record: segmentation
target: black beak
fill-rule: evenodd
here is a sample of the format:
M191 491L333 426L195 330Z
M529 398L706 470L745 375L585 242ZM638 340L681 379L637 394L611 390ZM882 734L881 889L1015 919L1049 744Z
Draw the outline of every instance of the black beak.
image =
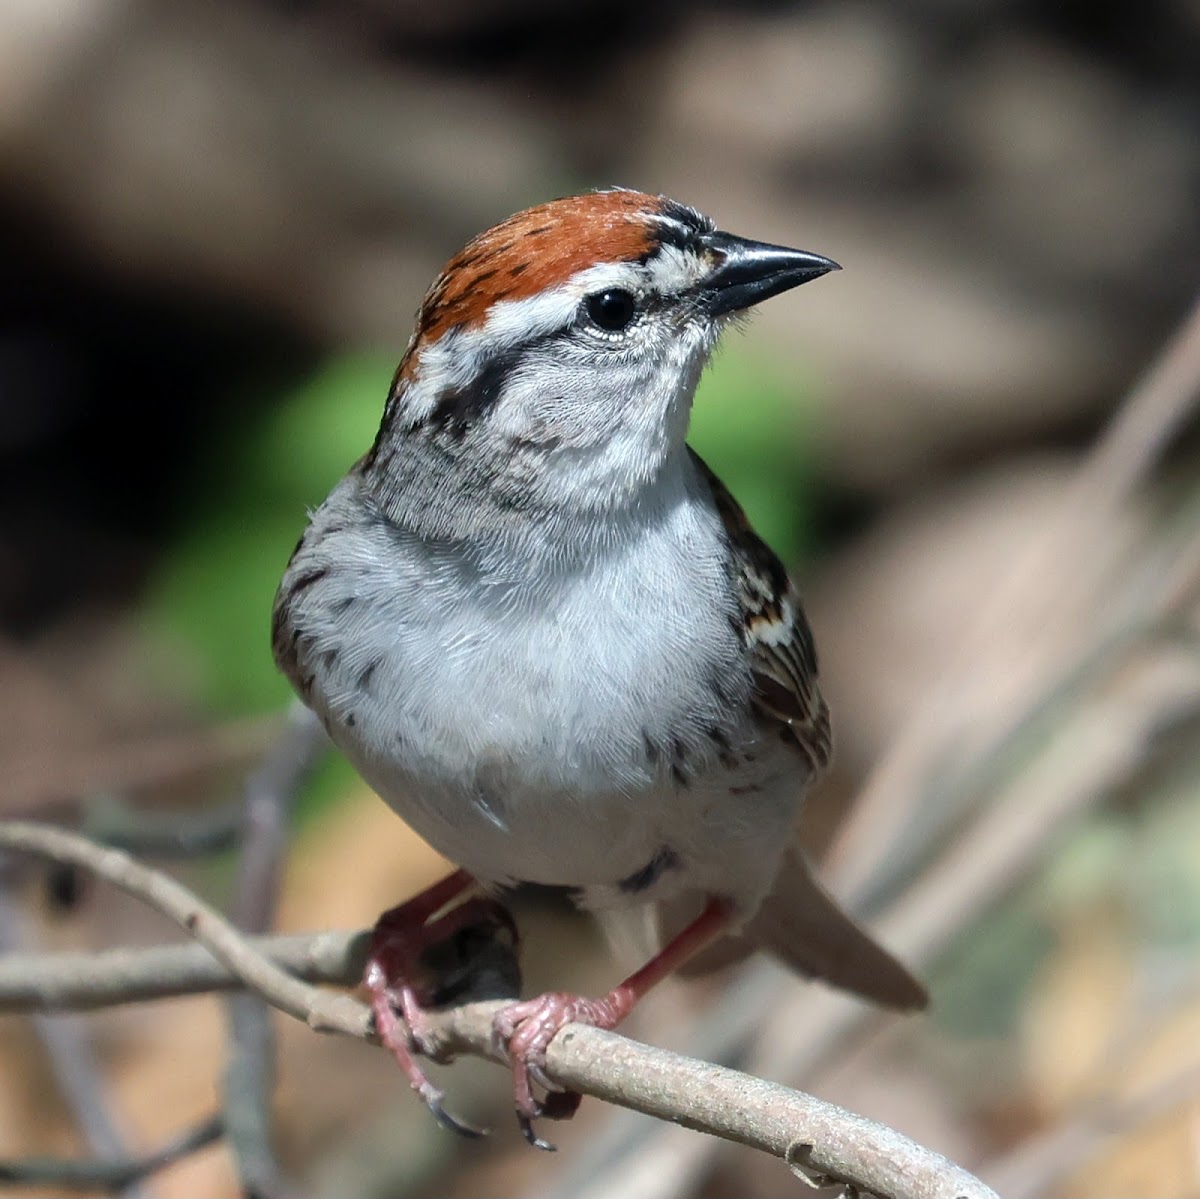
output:
M836 262L816 254L749 240L721 231L702 235L701 241L714 254L714 268L700 286L707 301L707 310L713 317L743 309L830 272L842 269Z

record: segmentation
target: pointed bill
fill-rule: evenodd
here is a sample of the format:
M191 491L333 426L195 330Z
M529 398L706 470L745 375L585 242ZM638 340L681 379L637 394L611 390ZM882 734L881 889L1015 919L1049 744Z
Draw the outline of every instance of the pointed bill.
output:
M840 268L839 264L819 254L749 240L721 231L703 235L701 240L713 254L715 265L701 285L710 315L717 316L741 310Z

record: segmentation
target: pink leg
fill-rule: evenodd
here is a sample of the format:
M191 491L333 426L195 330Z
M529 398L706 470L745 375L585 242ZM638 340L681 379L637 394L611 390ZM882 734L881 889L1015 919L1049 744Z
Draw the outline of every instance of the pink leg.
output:
M532 1127L537 1117L568 1118L577 1108L580 1096L572 1092L552 1094L544 1105L533 1096L532 1082L545 1082L544 1069L547 1048L560 1030L569 1023L583 1023L606 1029L615 1028L650 989L721 935L728 927L732 909L728 900L712 898L700 915L642 967L602 998L588 998L564 992L549 992L528 1001L515 1003L501 1010L495 1018L494 1033L507 1047L514 1078L514 1095L519 1123L526 1140L536 1148L551 1150L555 1147L538 1136Z
M409 901L380 915L374 930L365 975L377 1031L383 1045L389 1049L415 1090L442 1125L467 1136L480 1136L483 1132L451 1114L443 1105L444 1094L432 1084L416 1060L413 1050L420 1050L427 1018L422 1003L425 994L419 982L428 971L421 959L425 949L448 940L456 930L475 924L491 923L511 931L515 941L516 931L507 912L496 903L479 897L469 899L439 916L443 909L475 884L473 878L459 870Z

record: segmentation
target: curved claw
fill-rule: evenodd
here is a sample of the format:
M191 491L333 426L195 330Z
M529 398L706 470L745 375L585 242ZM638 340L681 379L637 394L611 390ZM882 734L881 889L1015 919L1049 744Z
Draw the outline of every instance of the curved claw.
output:
M510 915L492 901L471 898L438 918L430 919L470 883L470 878L460 871L403 906L382 915L375 928L365 976L376 1032L438 1123L455 1134L474 1139L487 1135L488 1130L475 1126L446 1109L442 1090L432 1084L414 1055L418 1052L436 1059L441 1058L436 1040L428 1035L428 1016L422 1004L428 999L430 971L436 972L438 954L450 943L448 965L459 972L472 964L454 936L482 926L508 930L515 943L516 933Z
M550 1094L557 1092L561 1089L551 1081L540 1064L534 1059L528 1063L528 1073L531 1080Z
M551 1091L542 1102L535 1104L531 1113L525 1113L518 1109L517 1114L518 1125L525 1140L532 1147L542 1151L551 1152L557 1151L557 1146L538 1135L533 1124L534 1120L542 1118L553 1120L566 1120L573 1117L581 1104L582 1097L581 1093L570 1091Z
M517 1116L518 1124L524 1139L532 1148L547 1152L557 1152L557 1146L539 1136L533 1126L533 1120L542 1114L540 1110L532 1116L518 1111Z
M571 1118L579 1107L582 1097L578 1092L559 1090L545 1072L545 1055L550 1043L565 1025L578 1021L609 1029L617 1024L631 1006L630 997L619 989L600 999L589 999L568 993L550 992L531 1000L512 1004L498 1012L493 1023L493 1043L505 1048L512 1068L517 1117L524 1138L531 1146L546 1151L554 1149L553 1145L537 1135L532 1124L539 1118L562 1120ZM535 1084L546 1089L545 1099L539 1101L532 1091Z
M430 1112L441 1126L454 1133L467 1139L479 1139L489 1135L490 1130L472 1124L451 1112L444 1105L444 1093L430 1085L428 1092L422 1091L420 1096Z

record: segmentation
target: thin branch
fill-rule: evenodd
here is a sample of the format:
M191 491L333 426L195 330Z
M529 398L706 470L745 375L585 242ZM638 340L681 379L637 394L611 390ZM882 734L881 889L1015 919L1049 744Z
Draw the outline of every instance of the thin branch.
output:
M126 1152L122 1136L112 1113L100 1066L96 1059L88 1030L79 1019L69 1016L54 1016L38 1011L31 1014L34 1032L46 1052L57 1087L78 1128L89 1151L100 1157L121 1158ZM17 945L26 946L30 941L30 934L4 886L0 886L0 955L5 955ZM137 1199L136 1181L131 1180L119 1189L130 1199Z
M1081 572L1064 576L1053 570L1057 562L1076 559L1082 532L1095 527L1097 513L1116 512L1148 473L1200 400L1200 303L1196 304L1122 403L1076 472L1061 505L1031 534L1028 544L957 637L938 683L893 738L859 791L850 816L826 859L826 875L837 894L855 897L868 890L878 875L893 869L903 831L926 802L928 781L945 750L977 714L965 699L988 657L988 648L1004 642L1003 631L1015 611L1025 610L1033 596L1042 616L1042 643L1022 646L1023 656L1041 650L1047 668L1060 663L1064 645L1070 648L1072 629L1062 627L1072 596L1088 583ZM998 732L1013 718L1041 680L1033 678L1023 694L1012 696L1005 710L990 715ZM1045 578L1057 578L1055 593L1046 595Z
M246 831L248 795L258 774L245 789L228 801L201 811L159 811L127 802L122 796L90 787L86 796L55 804L43 799L31 816L78 828L81 833L99 842L139 856L161 859L190 859L236 849ZM245 747L239 742L234 748L247 757L263 742L265 730L280 728L279 718L272 717L251 723L242 722L229 727L229 732L218 728L214 734L218 745L232 735L239 738L245 732ZM142 745L155 756L172 754L182 773L191 765L186 760L180 767L176 735L164 742ZM290 744L291 727L286 724L275 745ZM186 734L191 739L212 734ZM12 817L22 818L22 811L12 811ZM298 765L306 771L307 765L297 758Z
M547 1053L547 1072L554 1084L775 1155L809 1182L838 1182L887 1199L996 1199L993 1191L951 1162L886 1127L799 1092L720 1067L633 1042L615 1034L573 1024L556 1037ZM274 1005L317 1029L373 1039L368 1008L348 995L335 996L292 977L259 952L224 919L178 883L114 851L62 830L21 822L0 822L0 847L30 853L86 868L142 899L194 934L232 973ZM431 1047L435 1054L468 1054L503 1062L493 1042L492 1021L503 1000L450 1009L432 1016Z
M233 909L234 923L250 934L264 933L273 923L279 888L279 879L291 811L306 780L327 750L329 744L318 718L296 700L289 710L288 721L279 739L247 782L243 802L243 837Z
M892 860L869 880L864 879L851 896L854 910L869 920L922 876L926 868L993 809L1005 807L995 796L1009 784L1021 746L1034 743L1070 715L1085 696L1095 693L1139 655L1178 639L1179 625L1200 584L1200 492L1198 488L1177 527L1122 563L1120 585L1111 584L1105 594L1104 613L1091 622L1088 635L1072 652L1062 652L1060 645L1050 652L1037 687L1027 688L1020 701L978 736L971 760L927 780L924 802L939 813L922 831L924 844L897 846Z
M241 977L217 960L204 945L193 943L138 949L114 949L96 952L24 953L0 954L0 1014L28 1011L88 1011L127 1003L242 989ZM307 982L351 987L361 980L371 931L355 932L330 932L302 935L282 935L245 939L255 953L272 961L279 968Z
M1200 302L1196 302L1129 393L1091 452L1077 480L1078 502L1081 507L1100 502L1116 507L1147 477L1200 402Z
M37 1157L12 1161L0 1161L0 1184L18 1184L25 1187L38 1186L93 1188L119 1193L147 1177L216 1142L223 1134L223 1123L219 1116L214 1115L194 1128L172 1139L160 1148L140 1157L86 1159L76 1160Z
M996 1199L992 1190L939 1154L918 1145L891 1129L809 1095L726 1068L629 1040L617 1034L579 1025L570 1025L554 1040L547 1055L548 1075L557 1084L666 1121L755 1148L781 1159L809 1183L840 1183L888 1199L945 1197L949 1199ZM453 1053L469 1053L497 1060L492 1045L492 1014L504 1004L492 1002L443 1012L436 1025L437 1048Z
M988 1162L983 1170L1010 1199L1036 1199L1058 1193L1064 1181L1083 1164L1093 1160L1106 1146L1119 1137L1195 1099L1200 1093L1200 1070L1192 1065L1146 1092L1090 1104L1075 1117L1023 1142L1002 1156Z
M148 810L144 807L131 805L119 798L104 795L83 800L79 831L99 842L138 855L162 859L187 860L235 849L242 833L244 801L240 796L201 812L185 811L173 812Z
M338 1032L362 1038L370 1024L367 1007L348 996L329 994L303 983L254 951L224 916L177 881L136 861L123 851L100 846L89 840L64 830L26 821L0 821L0 848L28 853L86 869L153 907L197 939L248 986L277 1008L321 1031Z
M247 782L242 805L242 848L235 885L232 921L248 934L265 933L274 921L289 820L302 785L325 752L328 744L318 718L297 701L292 704L283 734ZM268 1006L251 991L233 995L226 1004L231 1040L224 1082L226 1132L245 1191L259 1199L282 1199L293 1192L278 1163L273 1147L272 1097L276 1070L276 1045Z

